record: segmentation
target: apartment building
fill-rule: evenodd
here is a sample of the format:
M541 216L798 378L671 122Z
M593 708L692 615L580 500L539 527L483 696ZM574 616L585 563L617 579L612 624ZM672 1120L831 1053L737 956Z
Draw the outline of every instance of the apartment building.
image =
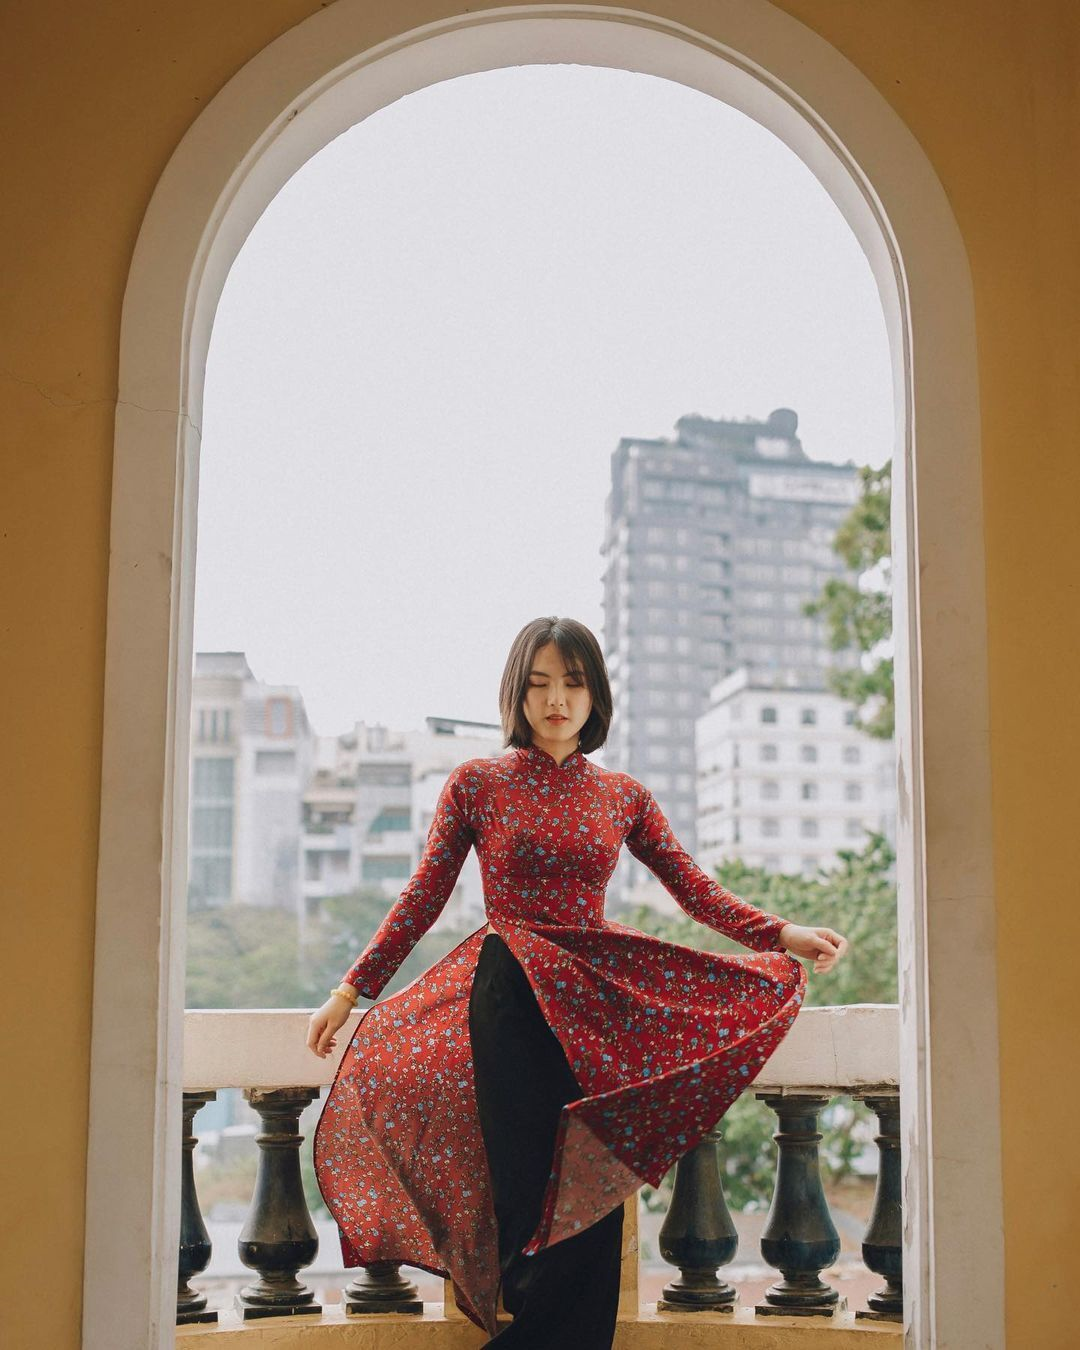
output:
M697 721L697 746L699 809L698 862L711 873L719 862L733 858L770 870L811 876L837 862L839 849L861 849L870 831L883 833L895 844L895 742L873 739L854 726L855 708L832 692L800 686L793 680L771 684L756 679L744 668L716 683L709 708Z

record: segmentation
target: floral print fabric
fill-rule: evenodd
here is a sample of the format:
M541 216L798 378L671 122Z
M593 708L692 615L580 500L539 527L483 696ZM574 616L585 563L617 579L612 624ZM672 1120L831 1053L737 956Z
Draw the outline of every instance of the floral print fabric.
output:
M540 1223L524 1250L532 1253L596 1221L646 1182L658 1186L671 1166L703 1137L752 1081L790 1028L805 997L806 970L777 939L786 920L738 899L705 873L679 844L651 792L629 775L597 766L576 749L560 764L547 751L532 745L460 764L443 785L419 866L345 979L374 1000L447 903L470 846L479 858L487 917L521 965L585 1095L563 1107ZM476 1105L468 1026L469 992L485 928L480 928L400 991L366 1010L342 1057L314 1134L315 1169L321 1193L339 1228L345 1266L397 1260L450 1278L464 1314L493 1336L498 1282L497 1231ZM648 935L604 917L605 889L623 845L655 874L682 908L698 921L752 949L748 956L701 952Z

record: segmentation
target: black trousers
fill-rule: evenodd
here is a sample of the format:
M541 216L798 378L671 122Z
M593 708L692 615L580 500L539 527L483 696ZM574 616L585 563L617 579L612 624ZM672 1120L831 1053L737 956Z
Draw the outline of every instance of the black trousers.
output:
M480 1123L489 1165L497 1222L503 1306L515 1319L484 1344L506 1350L611 1350L618 1306L623 1214L622 1204L589 1227L529 1256L520 1252L539 1222L541 1201L551 1169L560 1106L583 1095L559 1041L542 1014L525 973L500 935L488 932L483 939L470 996L469 1025Z

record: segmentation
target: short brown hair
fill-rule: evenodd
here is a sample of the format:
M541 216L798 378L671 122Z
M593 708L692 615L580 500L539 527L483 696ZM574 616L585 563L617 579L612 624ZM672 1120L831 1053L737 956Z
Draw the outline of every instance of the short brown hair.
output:
M545 616L528 622L515 637L506 661L500 685L499 701L504 740L507 746L523 747L532 744L532 729L524 714L523 706L534 656L538 650L549 643L554 643L569 670L580 669L584 674L592 705L579 737L582 753L589 753L605 744L612 716L612 693L601 647L590 629L576 620L555 616Z

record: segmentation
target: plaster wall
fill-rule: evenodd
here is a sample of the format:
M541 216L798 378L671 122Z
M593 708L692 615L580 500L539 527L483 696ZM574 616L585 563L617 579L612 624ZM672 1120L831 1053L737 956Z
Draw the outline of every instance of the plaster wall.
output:
M2 82L5 196L0 381L5 507L0 546L0 687L8 765L0 791L0 840L6 969L0 994L10 1097L0 1154L13 1238L0 1265L0 1301L7 1344L62 1350L79 1345L83 1211L110 488L120 312L133 247L152 189L187 127L221 86L269 41L321 7L307 0L242 0L159 8L118 0L78 8L44 0L9 17ZM963 233L973 272L978 333L987 570L1006 1239L1006 1301L1010 1344L1062 1348L1073 1339L1067 1290L1077 1251L1077 1172L1067 1141L1080 1104L1080 1081L1060 1068L1072 1063L1074 1000L1066 952L1080 936L1072 847L1080 812L1080 722L1072 708L1079 649L1080 554L1073 519L1080 483L1072 421L1080 390L1080 263L1076 246L1080 214L1080 14L1068 0L956 0L944 7L908 0L787 0L779 6L832 43L872 81L917 137L941 179ZM458 10L441 0L411 0L370 9L371 44ZM708 0L653 0L652 11L704 32L712 31Z

